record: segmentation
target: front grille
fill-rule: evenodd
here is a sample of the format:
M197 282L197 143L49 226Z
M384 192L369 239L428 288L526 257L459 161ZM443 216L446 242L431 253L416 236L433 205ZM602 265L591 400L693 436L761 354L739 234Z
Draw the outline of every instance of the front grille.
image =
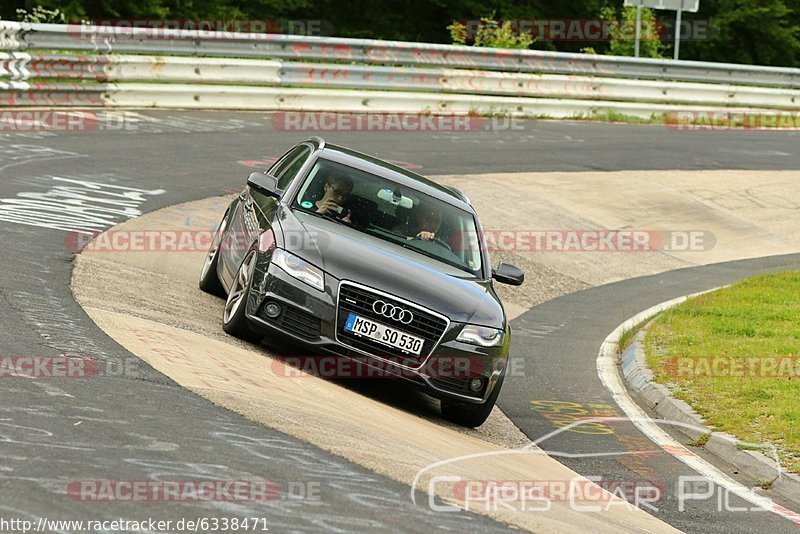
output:
M399 364L415 367L419 366L422 362L433 350L447 327L447 320L423 309L382 294L357 286L343 282L340 286L338 309L337 334L352 347ZM395 349L366 338L344 331L344 325L350 312L368 318L422 338L424 341L420 356L400 349ZM413 312L414 316L411 322L407 325L374 312L372 306L377 299Z
M296 307L284 303L280 303L282 310L280 315L275 318L268 317L264 312L265 303L261 310L260 316L265 320L274 324L291 333L307 339L318 339L321 334L321 320L318 318Z

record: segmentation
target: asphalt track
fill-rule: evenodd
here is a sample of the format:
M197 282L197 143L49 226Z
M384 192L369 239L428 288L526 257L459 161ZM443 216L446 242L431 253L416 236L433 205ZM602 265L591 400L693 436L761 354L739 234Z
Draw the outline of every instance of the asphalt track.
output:
M759 273L800 268L800 254L687 268L656 275L636 278L588 289L546 302L517 318L513 323L515 342L524 345L523 366L505 384L499 400L500 407L529 437L536 440L557 430L551 415L562 413L567 419L578 410L590 417L620 417L624 414L601 381L594 363L600 346L608 334L626 319L659 303L681 296L718 287ZM655 446L628 421L577 426L539 443L542 448L578 473L600 477L611 487L659 487L662 495L654 504L659 512L650 512L685 532L795 532L799 526L768 513L748 511L754 507L718 486L713 489L714 498L700 502L685 500L685 510L679 510L679 477L697 476L692 470L671 455ZM734 470L723 466L722 471L733 476ZM628 455L634 450L640 452L634 458ZM684 494L692 487L684 482ZM553 406L562 408L561 412L553 410ZM668 431L677 429L662 425Z
M242 342L220 331L219 324L224 300L202 293L197 286L197 271L206 256L206 244L191 252L159 251L104 251L98 246L106 236L129 235L136 229L174 229L206 231L222 218L228 197L216 197L175 205L117 224L106 234L100 235L75 258L71 287L75 297L94 322L123 347L181 386L220 406L337 455L401 483L411 484L450 501L463 500L455 484L448 484L441 476L473 481L500 479L568 481L579 475L536 449L523 454L518 451L531 443L498 408L480 428L468 430L442 421L437 402L392 380L331 380L303 374L281 362L281 355L297 354L297 347L276 347L271 336L258 345ZM619 499L617 505L590 515L574 512L567 501L554 500L545 512L533 513L468 503L475 510L527 531L563 531L578 528L614 534L626 525L635 525L643 532L674 532L673 528ZM185 213L193 214L189 221L180 221ZM117 283L120 278L129 281L126 287Z
M4 459L0 478L3 516L60 518L181 517L268 515L273 530L364 530L426 531L435 526L451 529L504 530L502 525L473 514L435 514L426 506L412 506L406 487L291 438L223 410L177 387L167 378L141 364L136 377L109 377L86 383L5 380L1 392L0 434ZM159 121L120 131L65 132L54 135L0 134L0 198L50 189L54 175L164 192L150 196L137 208L143 211L235 191L250 168L259 168L307 133L275 131L264 114L146 113ZM677 133L659 127L584 123L524 122L524 129L470 132L335 133L326 137L434 175L482 172L677 169L798 169L797 135L790 132ZM509 380L499 405L529 437L536 439L554 428L531 407L531 401L546 400L607 404L609 399L596 375L594 360L601 340L622 320L659 301L799 261L791 258L692 269L595 288L544 304L515 320L517 357L526 361L527 376ZM4 355L88 354L113 363L130 355L95 326L73 300L69 287L72 254L65 246L62 231L0 221L3 234L0 346ZM65 495L68 480L85 479L269 478L287 490L292 482L320 482L321 496L316 505L281 499L265 507L236 504L153 503L136 506L77 502ZM770 513L716 513L709 503L678 513L671 498L655 515L684 531L785 532L797 528ZM653 457L647 467L625 465L616 458L558 458L582 474L624 480L660 477L667 487L685 468L669 458ZM555 452L582 454L601 448L617 450L619 435L635 435L635 430L621 427L610 437L567 434L544 447ZM560 327L542 336L542 324ZM620 310L618 314L601 313L612 304Z

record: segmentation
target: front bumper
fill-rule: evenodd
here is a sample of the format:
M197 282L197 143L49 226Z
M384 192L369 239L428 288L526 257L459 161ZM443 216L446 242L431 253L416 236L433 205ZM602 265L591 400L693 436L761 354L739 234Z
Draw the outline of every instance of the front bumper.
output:
M408 365L382 357L350 345L337 335L337 299L340 280L325 273L325 291L321 292L290 276L284 271L264 258L259 260L247 304L246 314L252 329L269 336L279 335L309 353L286 359L287 363L312 373L333 378L402 378L433 396L454 401L477 404L484 403L491 394L505 368L508 352L508 342L498 347L484 348L463 343L456 340L463 323L450 322L436 345L427 357L422 357L422 364ZM265 312L266 304L275 302L282 308L279 316L270 319ZM470 389L469 382L477 376L482 379L482 388L476 392ZM343 365L342 358L346 359L347 365Z

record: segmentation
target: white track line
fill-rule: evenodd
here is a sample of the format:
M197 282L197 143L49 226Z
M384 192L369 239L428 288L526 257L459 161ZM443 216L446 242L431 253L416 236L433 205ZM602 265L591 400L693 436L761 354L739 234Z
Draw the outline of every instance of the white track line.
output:
M800 514L776 504L769 498L755 493L730 477L674 439L651 419L647 413L638 406L629 394L624 384L618 363L617 347L622 333L662 312L706 291L674 299L654 306L632 317L616 328L604 341L600 349L597 360L597 368L600 379L612 394L615 402L624 412L633 424L651 440L665 451L711 481L743 499L760 508L770 511L800 526Z

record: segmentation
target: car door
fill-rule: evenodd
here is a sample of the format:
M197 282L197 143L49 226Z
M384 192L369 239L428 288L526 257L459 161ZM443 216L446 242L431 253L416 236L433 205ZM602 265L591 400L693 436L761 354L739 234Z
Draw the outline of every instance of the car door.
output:
M231 282L250 246L258 237L263 230L270 228L270 222L277 206L277 199L260 193L247 187L240 195L230 216L228 239L229 250L225 255L223 279L226 287L230 287ZM291 149L270 168L267 172L278 179L278 188L283 191L299 173L313 152L313 147L307 143L303 143Z

